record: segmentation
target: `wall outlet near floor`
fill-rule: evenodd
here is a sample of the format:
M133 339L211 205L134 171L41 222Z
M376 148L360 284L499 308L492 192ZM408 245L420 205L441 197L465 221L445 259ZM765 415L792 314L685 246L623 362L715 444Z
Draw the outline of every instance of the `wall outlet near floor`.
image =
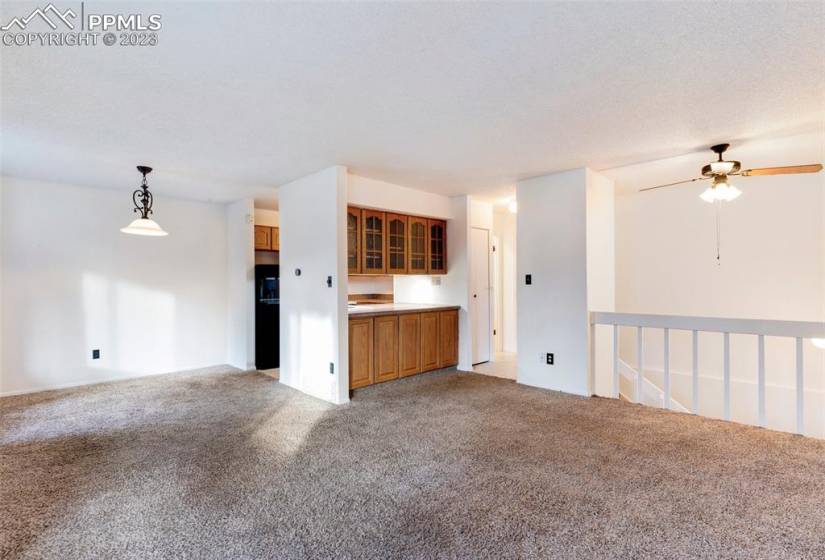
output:
M93 349L92 352L92 359L96 360L100 358L100 350L98 349Z
M554 365L554 353L546 353L546 357L545 357L547 366L548 365Z

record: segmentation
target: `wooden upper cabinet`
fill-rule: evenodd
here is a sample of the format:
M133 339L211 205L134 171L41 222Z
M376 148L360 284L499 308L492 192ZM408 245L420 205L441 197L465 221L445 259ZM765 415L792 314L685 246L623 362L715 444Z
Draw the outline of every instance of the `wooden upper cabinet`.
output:
M440 368L458 365L458 310L438 311L439 333L439 366Z
M254 228L254 246L256 250L271 250L272 246L271 244L272 232L272 228L265 226L256 226Z
M438 312L426 312L420 314L420 351L421 355L420 364L421 371L430 371L439 368L439 319Z
M446 258L446 222L442 220L428 220L428 237L429 241L428 252L428 273L433 274L441 274L446 273L447 269Z
M349 274L447 274L447 224L445 220L431 219L353 207L347 207L347 261Z
M420 314L415 313L399 315L399 376L403 377L415 374L421 372L420 318Z
M280 245L279 227L272 227L271 230L271 249L274 251L279 251Z
M407 256L408 217L404 215L386 213L387 235L387 257L386 270L387 274L405 274L407 271Z
M372 318L349 319L349 385L351 389L372 385L374 381L374 324Z
M384 212L369 210L362 210L362 250L361 273L368 274L386 274L386 216Z
M347 256L348 272L351 274L357 274L361 272L361 210L353 207L348 207L347 212Z
M375 339L374 370L376 383L398 378L398 329L399 319L398 315L388 315L374 318L374 333Z
M412 274L426 274L428 269L427 264L427 236L428 224L426 219L410 216L408 220L407 267L407 273Z

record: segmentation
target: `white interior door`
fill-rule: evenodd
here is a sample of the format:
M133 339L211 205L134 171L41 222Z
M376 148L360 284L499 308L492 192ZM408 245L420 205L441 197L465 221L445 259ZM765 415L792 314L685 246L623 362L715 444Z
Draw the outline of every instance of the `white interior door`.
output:
M476 228L472 228L471 243L471 313L473 340L473 364L490 361L492 332L491 321L490 278L490 255L489 230Z
M503 351L502 323L503 319L502 276L500 242L500 238L491 231L491 259L492 267L490 273L491 312L492 318L493 340L492 352L496 353Z

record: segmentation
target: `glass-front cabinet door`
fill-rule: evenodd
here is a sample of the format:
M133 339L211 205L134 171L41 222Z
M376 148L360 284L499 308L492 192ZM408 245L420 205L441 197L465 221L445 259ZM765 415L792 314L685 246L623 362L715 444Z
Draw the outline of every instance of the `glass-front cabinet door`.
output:
M347 212L347 255L348 273L353 274L361 273L361 210L353 207L348 207Z
M428 224L426 219L410 216L408 219L408 239L407 272L410 274L426 274L428 269L427 264L427 236Z
M433 274L441 274L446 273L446 222L439 220L428 220L428 235L429 239L428 254L428 273Z
M388 236L387 243L387 274L405 274L407 271L407 256L408 217L403 215L387 213L386 218Z
M368 210L362 210L362 258L361 273L368 274L386 274L386 217L384 212Z

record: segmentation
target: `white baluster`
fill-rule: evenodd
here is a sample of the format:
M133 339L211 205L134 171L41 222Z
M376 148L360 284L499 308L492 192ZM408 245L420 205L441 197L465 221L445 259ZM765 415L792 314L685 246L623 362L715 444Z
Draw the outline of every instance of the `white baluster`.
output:
M589 394L592 396L596 394L595 378L596 366L596 324L591 322L590 329L589 363L588 378Z
M643 341L643 327L637 327L637 364L636 387L636 403L642 403L642 397L643 393L642 389L644 360L643 355L644 348Z
M698 338L698 331L693 329L692 334L692 396L692 408L693 414L699 414L699 366L698 353L699 349Z
M726 332L724 334L724 395L723 399L724 405L724 420L731 420L731 389L730 366L730 333Z
M620 395L619 359L619 348L618 325L613 324L613 397L618 399Z
M762 427L766 427L765 386L765 339L764 335L758 335L758 425Z
M664 362L664 407L669 410L671 406L670 368L669 359L669 328L664 328L664 357L663 355Z
M804 434L804 385L803 342L803 338L796 338L796 400L797 434Z

